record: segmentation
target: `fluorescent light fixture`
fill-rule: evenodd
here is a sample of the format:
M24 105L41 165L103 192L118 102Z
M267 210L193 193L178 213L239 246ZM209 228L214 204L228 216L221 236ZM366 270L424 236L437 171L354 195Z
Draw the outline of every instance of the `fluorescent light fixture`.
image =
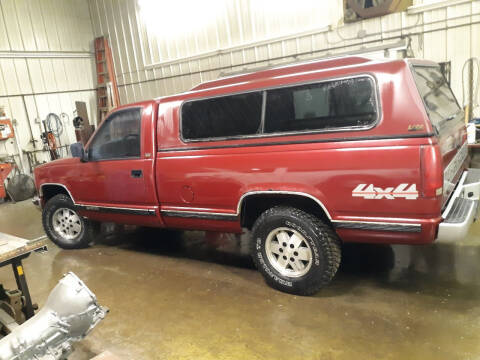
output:
M147 29L151 34L161 38L166 38L177 37L191 33L204 30L209 25L216 22L217 18L224 12L225 0L138 0L141 18L147 27Z
M254 12L258 11L262 11L271 16L274 14L283 14L288 15L299 14L311 14L312 9L327 8L330 6L336 6L335 2L334 4L329 5L318 0L299 0L295 1L289 0L255 0L250 2L251 7Z

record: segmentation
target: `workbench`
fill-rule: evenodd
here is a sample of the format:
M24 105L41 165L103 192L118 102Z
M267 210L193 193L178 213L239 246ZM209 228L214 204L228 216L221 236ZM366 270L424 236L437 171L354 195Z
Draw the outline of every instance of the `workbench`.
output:
M22 264L22 260L28 257L33 252L47 251L47 244L45 236L32 240L28 240L0 232L0 267L11 265L14 274L18 289L20 290L25 300L23 311L27 320L34 316L34 309L28 287L24 269Z

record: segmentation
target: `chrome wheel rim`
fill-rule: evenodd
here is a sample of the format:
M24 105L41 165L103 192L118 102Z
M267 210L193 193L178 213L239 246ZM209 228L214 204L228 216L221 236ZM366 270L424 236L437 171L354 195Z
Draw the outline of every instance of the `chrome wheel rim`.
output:
M76 212L71 209L67 208L58 208L54 213L52 217L52 224L55 231L61 237L66 240L72 240L79 236L82 231L83 224L80 218Z
M291 277L300 277L306 274L311 268L313 261L312 251L304 236L295 230L287 227L281 227L273 230L268 234L265 244L266 255L270 263L282 276Z

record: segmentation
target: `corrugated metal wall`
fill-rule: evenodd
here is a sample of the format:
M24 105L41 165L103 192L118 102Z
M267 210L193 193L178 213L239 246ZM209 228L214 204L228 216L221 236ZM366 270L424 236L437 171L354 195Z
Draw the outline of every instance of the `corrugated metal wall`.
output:
M462 97L462 67L466 59L473 56L480 57L480 1L453 0L432 2L427 0L424 6L419 0L409 11L343 25L343 0L325 1L249 0L197 1L201 6L187 6L185 0L168 1L140 0L89 0L95 36L108 35L113 51L122 104L184 91L203 81L216 78L222 74L294 60L326 56L397 43L402 36L411 39L410 49L415 57L452 62L452 82L454 90L460 101ZM209 22L192 24L197 18L207 17Z
M75 141L74 129L71 124L75 101L86 101L90 111L90 118L96 119L96 105L94 87L94 66L91 52L93 33L88 3L84 0L0 0L0 106L4 107L8 117L16 119L18 131L17 136L23 150L34 151L28 126L29 120L35 140L40 140L40 128L34 119L45 119L48 113L67 113L71 121L65 124L65 132L61 139L64 145ZM16 149L11 140L0 144L0 155L16 153ZM47 153L38 151L39 160L48 160ZM38 141L35 148L39 150L43 147Z
M195 2L183 0L173 1L101 0L89 0L95 35L108 35L112 47L122 103L183 91L202 81L216 78L222 70L229 70L236 66L252 63L258 64L279 54L293 54L307 46L321 46L321 39L298 40L293 37L290 41L270 43L271 38L327 26L341 17L341 5L343 0L329 1L329 6L325 6L325 2L314 0L297 1L294 8L290 0L208 0ZM209 20L197 27L190 24L196 17ZM246 46L257 41L266 40L263 46Z

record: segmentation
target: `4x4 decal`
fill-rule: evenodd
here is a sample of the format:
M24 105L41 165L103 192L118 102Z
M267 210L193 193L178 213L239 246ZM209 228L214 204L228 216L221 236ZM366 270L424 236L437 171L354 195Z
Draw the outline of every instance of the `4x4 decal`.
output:
M404 198L410 200L414 200L418 198L418 192L416 188L416 184L403 183L397 186L396 188L392 187L388 187L384 189L376 187L372 184L369 185L365 184L359 184L352 192L352 197L362 197L366 199L387 199Z

